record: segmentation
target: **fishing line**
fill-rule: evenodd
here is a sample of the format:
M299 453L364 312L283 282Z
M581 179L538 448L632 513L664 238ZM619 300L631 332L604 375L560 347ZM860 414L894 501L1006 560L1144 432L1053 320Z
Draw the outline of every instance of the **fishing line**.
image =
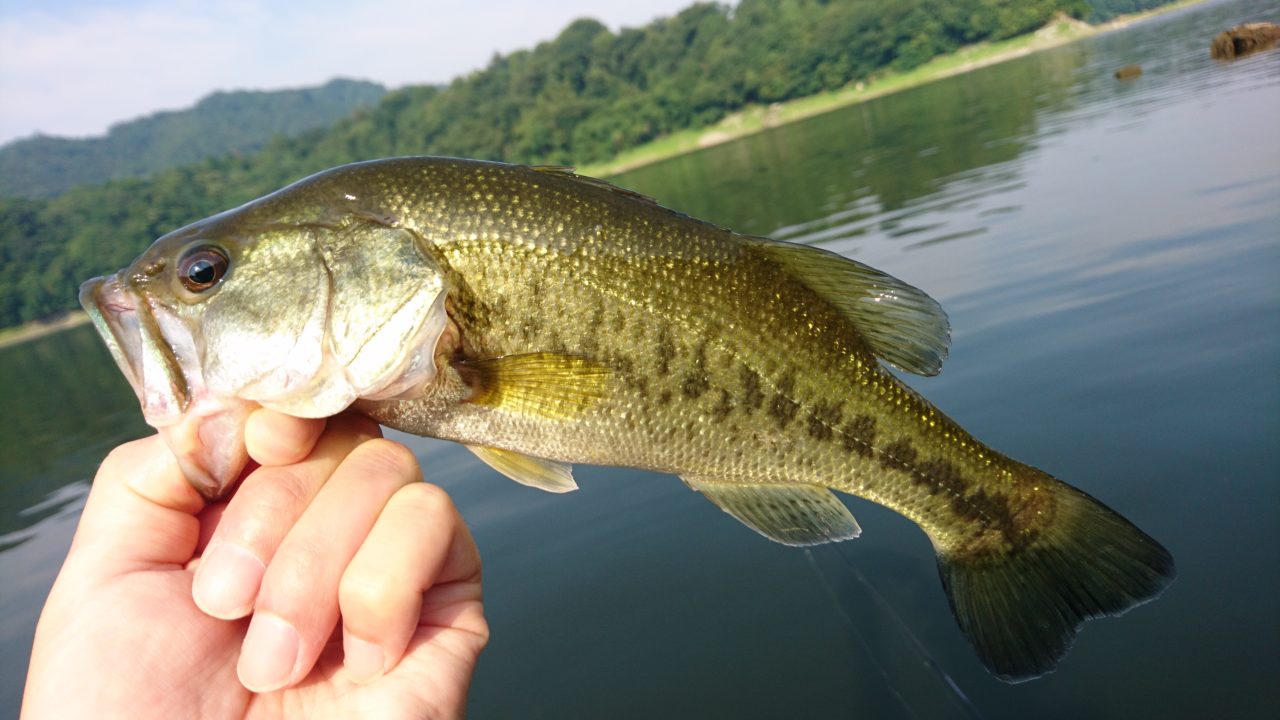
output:
M919 719L920 715L914 710L899 691L886 670L876 657L868 642L859 629L857 624L849 615L836 590L830 583L818 565L810 547L806 547L803 551L812 569L831 598L833 602L839 609L848 626L861 645L877 672L884 681L884 685L903 708L911 717Z
M953 678L942 667L901 616L886 599L869 581L848 556L844 554L840 546L836 545L834 549L859 582L873 597L879 607L892 618L895 624L909 639L912 646L928 668L935 673L944 684L952 690L954 696L974 720L985 720L985 716L968 697Z
M892 619L893 623L908 640L909 644L925 666L951 691L951 695L972 720L985 720L985 716L950 675L940 664L883 595L876 589L847 555L836 545L833 549L859 583L871 597L881 611ZM870 653L870 647L857 629L857 624L849 614L838 594L821 571L810 551L805 549L811 566L839 607L844 618ZM873 657L881 675L887 677L887 673ZM901 695L894 691L895 695L901 699Z

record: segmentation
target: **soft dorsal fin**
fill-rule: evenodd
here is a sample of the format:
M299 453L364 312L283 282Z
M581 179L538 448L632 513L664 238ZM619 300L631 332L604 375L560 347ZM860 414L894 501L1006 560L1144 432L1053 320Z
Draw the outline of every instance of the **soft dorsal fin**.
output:
M788 270L808 287L832 305L859 330L877 356L894 366L913 373L930 376L938 373L948 353L950 328L946 315L938 303L921 290L872 267L819 248L753 237L751 247Z
M604 396L611 372L605 364L587 358L553 353L527 353L480 360L467 360L454 363L458 370L476 390L469 402L516 412L556 419L569 419L579 415Z
M537 172L567 178L583 184L602 189L636 200L656 206L661 207L653 198L616 185L601 179L576 173L574 168L570 166L546 165L527 166Z
M785 545L804 546L857 538L862 530L848 509L828 489L811 485L772 483L745 483L684 475L682 480L730 515L771 540Z
M570 464L536 457L498 448L468 445L466 447L491 468L511 479L521 484L554 493L564 493L579 489L572 476L572 468Z

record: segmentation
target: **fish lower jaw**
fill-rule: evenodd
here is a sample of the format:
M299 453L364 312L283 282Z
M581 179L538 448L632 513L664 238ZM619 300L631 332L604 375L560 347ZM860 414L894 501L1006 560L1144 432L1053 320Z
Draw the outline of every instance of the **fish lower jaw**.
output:
M244 437L246 418L259 406L255 403L237 399L228 400L216 399L207 396L195 400L184 414L175 421L157 429L172 452L189 483L206 499L213 500L222 497L235 482L243 470L248 460Z

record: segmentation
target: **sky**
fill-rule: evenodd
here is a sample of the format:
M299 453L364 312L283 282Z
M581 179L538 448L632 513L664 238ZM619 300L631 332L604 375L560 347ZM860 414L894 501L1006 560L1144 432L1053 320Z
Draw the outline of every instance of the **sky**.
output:
M551 39L575 18L593 17L614 30L642 25L657 17L672 15L695 0L473 0L449 2L438 0L203 0L0 0L0 144L37 133L77 137L103 134L111 124L163 110L185 108L215 90L288 88L318 85L334 77L372 80L393 88L411 84L437 84L485 66L495 52L507 53Z

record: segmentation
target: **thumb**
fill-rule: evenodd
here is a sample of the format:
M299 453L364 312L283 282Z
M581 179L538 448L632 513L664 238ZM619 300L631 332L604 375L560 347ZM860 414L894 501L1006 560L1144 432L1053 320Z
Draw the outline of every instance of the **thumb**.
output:
M158 435L122 445L111 452L99 468L74 538L68 562L78 558L87 562L86 572L104 579L117 575L162 565L184 565L193 557L199 537L198 513L204 508L204 501L184 477L175 458Z

